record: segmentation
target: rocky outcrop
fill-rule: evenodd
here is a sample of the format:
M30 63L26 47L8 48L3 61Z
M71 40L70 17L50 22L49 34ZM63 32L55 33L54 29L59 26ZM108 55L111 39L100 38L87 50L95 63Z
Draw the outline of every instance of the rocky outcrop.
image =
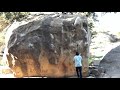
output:
M99 67L100 69L102 67L104 69L104 73L108 75L106 76L110 76L107 78L120 78L120 46L117 46L117 47L113 49L105 55L105 56L101 61Z
M89 31L86 17L79 15L70 15L64 14L66 15L58 14L52 14L50 15L40 15L37 19L22 25L13 30L8 41L6 48L7 53L6 54L9 66L15 73L16 78L17 77L34 76L40 76L55 77L59 77L72 76L76 74L73 62L73 55L74 57L76 51L82 52L81 53L83 57L83 76L87 77L88 73L88 60L90 40L90 31Z

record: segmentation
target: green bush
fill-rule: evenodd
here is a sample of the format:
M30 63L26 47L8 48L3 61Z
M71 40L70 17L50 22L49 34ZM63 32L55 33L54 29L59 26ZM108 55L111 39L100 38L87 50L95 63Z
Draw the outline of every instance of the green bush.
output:
M89 64L94 61L95 57L96 56L91 56L88 58L88 62Z
M0 16L3 16L5 19L10 21L11 22L15 20L19 21L23 19L31 13L28 12L0 12Z

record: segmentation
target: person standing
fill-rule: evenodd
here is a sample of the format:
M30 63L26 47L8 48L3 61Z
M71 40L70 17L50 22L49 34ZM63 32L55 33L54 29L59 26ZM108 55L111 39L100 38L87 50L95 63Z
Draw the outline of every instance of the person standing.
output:
M75 64L76 71L78 78L82 78L82 56L78 53L80 52L76 52L76 54L73 59L73 60Z

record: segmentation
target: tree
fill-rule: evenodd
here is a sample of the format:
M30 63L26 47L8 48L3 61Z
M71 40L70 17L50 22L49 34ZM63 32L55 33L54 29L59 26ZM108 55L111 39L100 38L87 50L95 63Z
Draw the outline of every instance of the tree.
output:
M0 16L3 16L5 19L10 21L11 22L15 20L19 21L26 17L28 14L29 16L29 12L0 12Z

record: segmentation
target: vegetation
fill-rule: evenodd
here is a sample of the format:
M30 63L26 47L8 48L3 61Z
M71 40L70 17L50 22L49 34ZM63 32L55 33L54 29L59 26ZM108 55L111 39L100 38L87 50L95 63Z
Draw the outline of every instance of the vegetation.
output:
M7 20L12 21L16 20L19 21L23 19L28 15L31 13L28 12L0 12L0 16L2 16Z
M0 12L0 31L2 31L9 23L15 21L13 20L19 21L24 20L22 19L27 18L25 17L31 13L28 12Z
M90 63L93 62L95 58L95 56L90 56L88 59L88 64L92 64Z
M30 13L31 12L0 12L0 20L2 20L8 24L9 23L15 21L13 20L20 21L27 17ZM98 21L97 18L97 16L95 12L80 12L83 13L89 18L89 23L88 21L89 25L89 27L92 31L93 26L94 28L93 21Z

